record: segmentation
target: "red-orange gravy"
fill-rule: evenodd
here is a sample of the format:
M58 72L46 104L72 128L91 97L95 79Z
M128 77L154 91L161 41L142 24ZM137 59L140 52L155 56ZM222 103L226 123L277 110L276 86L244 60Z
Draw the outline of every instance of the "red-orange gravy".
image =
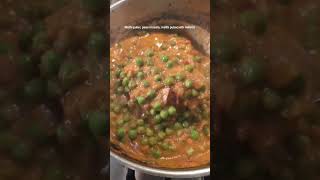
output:
M172 34L156 33L152 33L141 36L134 36L123 40L113 46L110 51L111 55L110 62L111 75L110 96L110 104L111 111L110 120L110 141L129 157L155 167L178 168L194 167L209 164L210 158L210 59L192 47L191 41L183 37Z

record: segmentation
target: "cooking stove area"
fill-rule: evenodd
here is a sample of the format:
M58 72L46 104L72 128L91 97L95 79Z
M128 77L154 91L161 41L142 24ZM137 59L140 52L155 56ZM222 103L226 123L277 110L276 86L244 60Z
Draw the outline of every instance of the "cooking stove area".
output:
M208 177L194 178L183 179L179 178L168 178L156 176L154 176L137 171L135 171L126 167L121 164L115 159L112 157L110 157L110 180L208 180L210 179L209 175Z

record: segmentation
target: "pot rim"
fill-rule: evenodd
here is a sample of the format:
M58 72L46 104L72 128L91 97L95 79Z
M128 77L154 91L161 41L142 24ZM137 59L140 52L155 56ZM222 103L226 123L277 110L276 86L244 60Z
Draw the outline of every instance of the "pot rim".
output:
M134 170L142 171L148 174L158 176L164 177L179 178L188 178L192 177L193 178L206 176L210 175L210 167L206 167L197 169L171 169L173 170L167 169L163 169L150 167L140 164L137 163L121 156L117 154L111 150L110 152L110 156L116 159L122 164Z

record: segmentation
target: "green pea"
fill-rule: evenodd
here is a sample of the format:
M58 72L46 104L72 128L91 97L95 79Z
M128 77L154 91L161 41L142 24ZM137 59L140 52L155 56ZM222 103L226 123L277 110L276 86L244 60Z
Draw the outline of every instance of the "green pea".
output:
M151 115L155 115L156 113L154 109L151 109L150 112Z
M159 74L160 74L161 70L161 69L157 67L153 67L152 70L152 74L156 75Z
M128 135L128 136L131 140L135 140L137 137L137 130L129 130Z
M164 54L161 58L162 61L164 62L168 62L169 61L169 57L165 55Z
M182 124L183 127L185 128L189 127L189 122L188 121L184 121Z
M40 79L34 79L28 82L27 83L24 88L24 97L29 100L33 101L37 101L41 99L44 96L45 92L45 86L44 82Z
M121 110L121 106L117 105L115 105L116 106L113 106L112 110L114 111L112 112L119 113Z
M176 150L176 146L174 145L169 145L169 150L174 151Z
M161 123L162 118L161 118L160 114L157 114L155 117L155 123L157 124Z
M179 57L175 57L173 60L174 65L175 64L179 64L180 58Z
M282 99L281 98L276 92L270 89L265 89L263 95L263 103L264 107L268 110L276 110L280 107Z
M119 140L123 140L123 139L125 136L125 129L123 128L118 128L116 133L117 137Z
M146 62L147 66L153 66L154 65L153 61L151 57L148 57L146 60L147 64Z
M118 68L115 72L115 77L119 78L122 71L119 69Z
M133 121L132 120L129 124L129 127L133 129L134 129L138 126L137 122Z
M170 44L171 46L175 46L176 45L176 41L172 40L171 39Z
M148 142L148 138L144 137L145 138L142 138L141 143L142 145L146 145L150 142Z
M174 78L173 77L169 77L165 79L164 84L167 86L172 86L174 83Z
M128 86L128 88L132 90L133 89L137 86L135 82L136 81L130 80Z
M137 122L138 125L140 126L144 125L144 120L142 119L138 119Z
M151 57L155 54L154 53L152 49L148 49L145 54L147 55L145 56Z
M140 70L137 74L137 78L141 80L144 78L144 73L141 71Z
M156 82L160 82L162 79L161 75L159 74L157 75L155 75L154 78Z
M184 82L184 86L187 88L192 88L193 84L192 80L187 80Z
M125 124L124 119L118 119L116 123L118 127L119 126L120 127L124 125Z
M240 22L241 26L245 28L245 29L254 33L257 35L261 35L262 34L266 31L267 27L267 24L265 16L257 11L253 10L250 10L246 11L241 14L240 15Z
M168 61L166 64L167 69L168 68L172 68L174 64L172 61Z
M209 134L210 136L210 128L208 126L204 126L203 129L202 129L204 134L208 136Z
M124 122L126 123L130 121L130 119L129 115L125 115L123 118Z
M158 140L156 137L150 137L148 140L150 146L153 146L157 144Z
M139 105L141 105L145 104L145 98L141 96L137 97L136 99Z
M120 78L125 78L126 77L126 73L123 71L121 71L120 76Z
M164 142L165 143L161 143L161 148L165 150L169 150L169 144Z
M192 89L191 93L193 97L195 97L199 95L198 91L194 89Z
M150 86L150 83L146 80L143 81L143 86L146 88Z
M165 131L167 135L169 135L173 134L173 130L170 128L166 128Z
M172 116L176 114L176 108L174 106L170 106L168 109L168 112L170 116Z
M12 154L13 158L19 161L25 161L31 158L32 154L32 148L29 144L23 143L20 143L16 144L12 150Z
M165 50L169 47L167 45L163 44L159 47L163 50Z
M154 133L152 129L148 128L146 128L146 135L149 136L149 137L154 135Z
M193 148L189 148L187 151L187 155L189 156L193 155L194 151L194 149Z
M206 87L207 86L203 85L199 88L199 92L203 92L202 93L206 91Z
M141 126L137 128L137 133L140 134L144 134L145 132L145 128L142 126Z
M183 81L185 79L185 75L181 73L178 73L176 76L176 80L181 81Z
M128 86L129 82L129 77L128 79L127 77L122 80L122 85L124 86Z
M105 112L95 111L87 114L88 120L88 126L92 134L96 137L102 136L106 136L107 132L107 114Z
M194 67L192 66L194 65L189 65L191 64L185 66L185 70L189 72L193 72Z
M192 129L191 131L191 135L190 135L193 140L198 140L199 138L199 134L197 130Z
M138 67L142 67L144 64L144 63L141 57L137 57L136 60L136 64Z
M116 89L116 90L118 94L120 94L124 93L124 88L121 86Z
M199 56L193 56L192 59L194 62L200 62L201 61L201 57Z
M159 102L155 102L153 106L153 109L156 111L161 111L161 103Z
M161 156L161 152L158 150L153 150L152 152L152 156L157 159L159 159Z
M162 131L161 130L158 134L159 139L163 140L166 136L166 133Z
M174 126L172 127L176 130L178 130L182 128L182 124L179 122L175 122Z
M152 99L156 97L156 91L155 90L151 90L147 93L147 97L150 99Z
M240 66L240 76L244 83L245 82L247 84L251 84L262 80L263 79L264 71L263 65L261 61L260 60L256 58L249 57L245 59Z
M161 118L165 120L166 119L167 119L169 115L168 111L165 110L161 110L160 114Z

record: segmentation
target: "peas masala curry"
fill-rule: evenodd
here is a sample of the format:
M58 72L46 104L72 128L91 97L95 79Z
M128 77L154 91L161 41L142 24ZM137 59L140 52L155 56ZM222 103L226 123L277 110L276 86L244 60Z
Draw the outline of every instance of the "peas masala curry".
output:
M110 107L111 111L110 120L110 141L114 148L134 159L154 167L179 168L195 167L209 164L210 157L210 61L208 57L196 50L192 45L191 41L179 35L152 32L142 35L129 37L115 44L111 49L110 64L111 74L110 97Z
M5 180L62 180L66 179L75 180L102 179L100 172L104 165L106 151L107 133L106 110L106 91L107 87L105 71L106 47L105 15L100 10L105 1L95 0L68 1L60 0L37 0L27 1L18 0L14 1L0 1L0 168L0 179Z
M307 180L316 180L320 178L320 151L319 146L320 124L320 108L319 104L320 86L319 76L320 68L319 58L320 22L320 1L308 0L280 0L256 1L252 0L232 1L215 0L213 4L214 40L212 51L214 55L214 90L216 97L214 104L217 129L217 153L216 170L218 179L238 180L247 179L262 180L266 179Z

